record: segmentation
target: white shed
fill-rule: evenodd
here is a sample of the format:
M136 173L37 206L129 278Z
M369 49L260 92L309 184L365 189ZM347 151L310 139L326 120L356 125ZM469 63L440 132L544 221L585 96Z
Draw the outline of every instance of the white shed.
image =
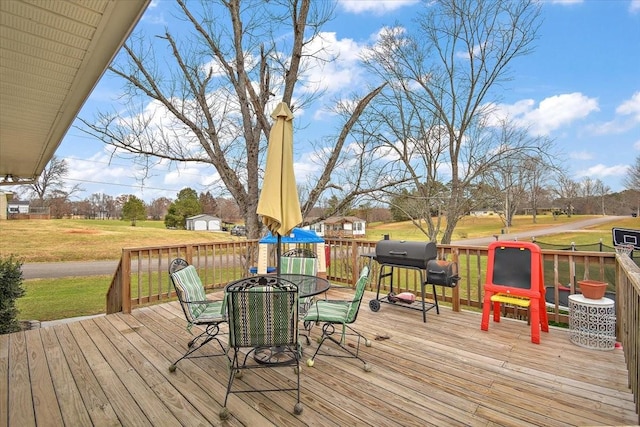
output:
M186 230L203 231L221 231L222 227L222 223L221 219L208 214L201 214L186 218Z

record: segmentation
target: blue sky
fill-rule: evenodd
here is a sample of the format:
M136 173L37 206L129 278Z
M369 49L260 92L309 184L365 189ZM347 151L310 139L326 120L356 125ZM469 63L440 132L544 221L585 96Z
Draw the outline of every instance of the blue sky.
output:
M537 134L553 139L570 176L578 181L586 177L601 180L615 192L623 190L622 181L627 169L640 153L640 0L617 0L555 1L547 0L542 3L542 24L534 53L513 62L513 79L501 94L500 109ZM215 181L215 172L210 168L191 166L187 168L156 168L142 188L137 178L141 175L124 159L112 158L106 146L71 127L56 153L58 157L66 159L70 167L69 184L79 184L87 191L75 197L82 199L94 193L103 193L111 195L134 194L148 202L158 197L174 198L179 190L188 186L199 191L211 190L215 196L219 187L206 187ZM366 84L367 76L358 64L358 52L372 44L381 28L399 23L409 25L412 18L425 6L413 0L343 0L336 7L336 18L325 27L324 41L340 52L340 59L322 69L323 80L328 100ZM315 165L305 160L311 158L310 146L304 141L320 128L331 126L330 116L319 109L305 111L295 117L303 131L295 136L296 148L296 173L299 182L316 173ZM96 110L108 108L121 89L121 82L106 74L96 87L80 114L82 118L91 119ZM153 1L137 28L157 35L171 22L170 1Z

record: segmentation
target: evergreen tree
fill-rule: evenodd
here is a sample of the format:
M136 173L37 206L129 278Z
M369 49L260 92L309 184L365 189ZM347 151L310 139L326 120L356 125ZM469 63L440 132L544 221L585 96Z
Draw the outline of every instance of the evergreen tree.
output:
M186 229L186 218L202 213L202 208L196 191L190 188L185 188L179 192L176 200L169 206L168 213L165 217L164 223L167 228L175 228Z
M210 192L201 193L199 197L199 201L202 209L202 213L208 214L216 216L219 214L219 210L218 205L216 199L212 196Z
M130 220L132 226L135 226L137 220L144 220L146 217L146 208L144 203L145 202L133 195L129 195L128 200L124 203L122 211L122 220Z
M25 291L22 285L23 281L21 267L23 264L12 255L7 258L0 258L0 334L16 332L20 330L20 326L17 319L18 311L15 304L16 299L23 296Z

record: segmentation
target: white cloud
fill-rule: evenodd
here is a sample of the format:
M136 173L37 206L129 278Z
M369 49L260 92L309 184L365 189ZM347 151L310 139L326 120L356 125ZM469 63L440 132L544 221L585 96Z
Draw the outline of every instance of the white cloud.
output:
M560 128L567 126L580 119L587 117L590 113L599 111L597 100L577 92L573 93L557 95L546 98L540 102L536 109L534 100L530 99L521 100L513 104L501 104L493 106L493 113L490 122L495 125L508 118L513 123L519 126L529 128L532 133L539 135L546 135Z
M339 0L338 2L341 7L347 12L358 14L363 13L371 12L377 15L381 15L385 13L399 9L406 6L410 6L418 3L420 0Z
M295 161L294 166L296 181L299 183L304 182L311 179L317 179L317 175L320 170L319 165L309 160L309 157L304 157L308 160L302 161Z
M626 174L628 169L628 165L617 165L609 166L601 164L597 164L586 169L580 170L576 173L577 178L578 177L602 178L609 177L621 177Z
M142 15L141 20L149 24L160 25L168 25L162 11L158 7L160 4L160 0L152 0L149 4L144 14Z
M581 151L579 152L571 152L569 155L570 158L574 160L591 160L594 156L590 153L585 151Z
M626 115L630 115L635 122L640 123L640 91L633 94L632 98L623 102L616 110L616 114Z
M170 171L164 175L163 182L168 185L174 187L178 186L182 188L194 186L198 184L202 184L202 177L199 176L200 170L198 167L192 166L186 166Z
M589 98L579 93L573 93L554 96L547 98L540 102L539 107L526 115L526 120L530 122L535 133L545 135L550 133L550 132L587 116L591 113L599 110L597 100L593 98Z
M640 12L640 0L632 0L630 3L629 8L629 12L633 14Z
M362 71L359 65L359 55L364 46L349 38L337 39L335 32L323 32L313 42L305 47L305 54L312 54L316 57L310 60L304 73L305 86L307 91L325 90L329 95L339 93L348 88L355 88L362 80ZM322 54L322 57L318 57L318 53Z
M636 150L640 151L640 140L636 141L633 145L633 148Z
M602 123L598 123L588 126L589 132L600 135L612 135L624 133L632 129L640 124L640 92L636 92L630 99L623 102L616 109L616 117L612 120Z
M471 53L471 57L480 59L482 54L482 52L485 47L485 43L484 43L480 45L474 45L474 46ZM455 56L458 58L465 60L469 60L471 59L468 51L466 50L460 50L456 52Z

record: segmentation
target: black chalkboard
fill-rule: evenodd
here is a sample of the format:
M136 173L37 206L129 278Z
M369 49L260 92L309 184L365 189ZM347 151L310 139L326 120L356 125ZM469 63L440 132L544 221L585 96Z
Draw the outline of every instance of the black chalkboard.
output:
M525 248L503 247L495 247L492 284L510 287L526 289L531 289L531 254L530 250Z

